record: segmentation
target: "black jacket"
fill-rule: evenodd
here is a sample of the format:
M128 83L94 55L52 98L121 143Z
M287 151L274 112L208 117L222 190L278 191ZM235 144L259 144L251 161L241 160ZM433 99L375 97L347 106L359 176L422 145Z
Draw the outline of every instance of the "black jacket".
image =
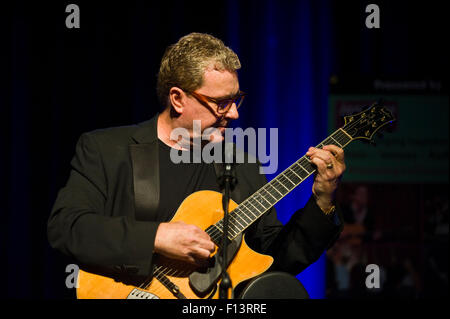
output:
M148 276L151 272L154 243L157 228L160 222L157 210L159 198L159 163L157 129L157 116L137 125L103 129L83 134L77 143L75 156L71 162L72 169L67 184L59 192L48 222L48 236L51 246L74 258L80 264L102 269L107 272ZM284 227L278 219L274 207L270 210L246 231L246 241L254 250L271 255L275 258L273 269L297 274L317 259L337 239L342 227L342 221L339 226L323 213L311 197L304 208L294 213L291 219ZM260 174L258 163L245 163L235 166L238 183L230 196L239 204L267 182L265 176Z

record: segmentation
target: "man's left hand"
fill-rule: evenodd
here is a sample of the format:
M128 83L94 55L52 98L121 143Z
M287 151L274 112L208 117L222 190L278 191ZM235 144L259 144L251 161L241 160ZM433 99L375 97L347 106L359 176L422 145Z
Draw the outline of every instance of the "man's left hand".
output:
M346 168L344 160L344 150L334 145L325 145L322 149L310 147L306 154L310 159L310 160L317 168L312 189L318 205L323 211L328 211L333 205L334 198L336 189L339 181Z

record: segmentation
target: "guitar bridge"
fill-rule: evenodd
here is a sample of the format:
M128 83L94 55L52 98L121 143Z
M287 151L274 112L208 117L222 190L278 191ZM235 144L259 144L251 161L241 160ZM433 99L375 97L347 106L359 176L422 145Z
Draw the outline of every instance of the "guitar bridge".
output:
M127 297L127 299L160 299L159 297L147 291L144 291L136 288L134 289L133 289Z

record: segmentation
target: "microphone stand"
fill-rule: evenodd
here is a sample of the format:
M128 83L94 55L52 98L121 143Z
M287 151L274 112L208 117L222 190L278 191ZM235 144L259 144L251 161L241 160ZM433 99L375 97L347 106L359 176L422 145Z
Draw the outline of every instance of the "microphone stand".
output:
M222 257L221 259L222 263L221 267L222 267L221 281L219 289L219 299L228 299L228 292L232 287L232 283L230 278L226 270L227 268L227 259L228 235L229 213L230 189L234 186L236 178L233 173L233 168L231 163L225 163L224 168L223 175L219 179L219 184L224 188L223 193L222 200L222 204L224 212L223 225L222 250Z

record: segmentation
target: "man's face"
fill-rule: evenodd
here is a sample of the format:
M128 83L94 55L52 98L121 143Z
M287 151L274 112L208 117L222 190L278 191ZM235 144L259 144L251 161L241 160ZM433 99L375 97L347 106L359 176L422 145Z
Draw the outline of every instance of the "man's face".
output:
M217 106L214 102L202 103L191 95L187 94L186 105L183 115L185 128L189 130L191 137L194 137L193 126L193 120L201 120L201 131L213 127L218 129L220 133L212 135L215 143L223 140L223 136L225 129L232 120L236 119L240 116L234 103L227 113L221 115L217 111ZM239 84L236 72L230 72L225 70L221 71L213 69L209 69L205 71L203 85L194 92L217 99L221 99L234 96L239 92Z

